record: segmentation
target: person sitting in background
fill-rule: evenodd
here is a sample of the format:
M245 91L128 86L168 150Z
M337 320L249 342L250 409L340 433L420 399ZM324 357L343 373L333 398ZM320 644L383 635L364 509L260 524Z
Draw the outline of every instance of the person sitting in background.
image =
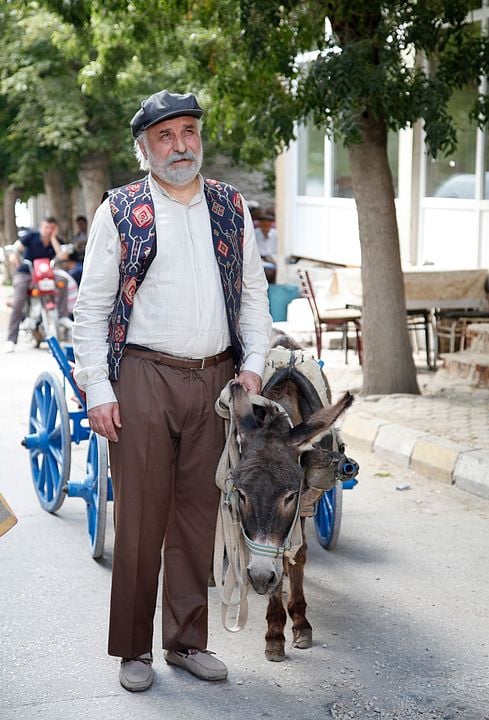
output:
M78 287L80 285L83 267L83 261L82 257L77 250L74 249L73 246L68 246L70 249L69 253L62 263L63 268L75 282Z
M278 239L276 229L274 225L275 221L275 215L273 209L258 209L255 216L258 225L255 229L255 235L266 276L269 284L274 283L276 278Z
M82 215L77 216L75 221L78 229L73 238L74 249L80 262L83 263L87 241L88 236L87 232L88 228L87 222L87 218Z
M37 259L46 258L52 260L57 257L62 258L64 254L61 248L62 241L58 236L58 227L56 219L51 216L44 218L41 222L39 231L34 231L23 234L21 238L14 243L14 251L9 257L9 262L15 271L13 277L13 287L14 293L11 305L11 314L9 322L5 352L13 352L17 342L20 324L22 320L24 305L31 280L31 274L30 263ZM67 300L68 288L66 284L63 288L58 288L57 303L61 327L71 328L71 321L68 317Z

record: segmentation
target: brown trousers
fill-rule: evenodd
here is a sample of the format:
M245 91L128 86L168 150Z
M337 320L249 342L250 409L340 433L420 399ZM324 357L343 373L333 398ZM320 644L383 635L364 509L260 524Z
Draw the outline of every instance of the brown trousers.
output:
M214 411L214 403L224 385L233 377L233 360L202 370L191 370L169 367L149 359L125 355L122 361L120 379L113 386L120 404L122 427L119 432L119 442L110 444L110 459L114 498L115 542L114 546L108 651L110 655L131 658L151 650L161 556L163 546L163 648L178 650L207 647L208 579L211 566L219 494L215 482L215 472L224 442L223 422Z

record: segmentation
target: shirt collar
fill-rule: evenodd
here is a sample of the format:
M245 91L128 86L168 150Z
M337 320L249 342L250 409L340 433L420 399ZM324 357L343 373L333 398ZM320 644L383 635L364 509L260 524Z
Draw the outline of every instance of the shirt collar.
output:
M164 196L170 200L175 202L179 202L165 189L154 179L151 173L149 173L149 183L150 189L152 193L159 193ZM202 201L203 197L204 184L204 180L200 172L197 177L199 182L199 188L190 202L188 206L196 204Z

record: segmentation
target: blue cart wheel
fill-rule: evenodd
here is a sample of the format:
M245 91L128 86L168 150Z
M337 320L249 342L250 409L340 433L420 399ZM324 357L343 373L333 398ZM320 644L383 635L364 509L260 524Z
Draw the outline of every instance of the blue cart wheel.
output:
M101 557L103 553L105 537L108 482L108 453L107 440L92 431L89 438L86 466L86 476L84 484L87 492L84 496L87 503L87 524L92 557L96 559Z
M58 379L49 372L44 372L36 380L31 401L29 425L29 433L21 443L29 450L32 477L37 495L41 505L45 510L52 513L59 509L63 502L70 472L71 456L71 441L69 417L64 391Z
M343 485L340 480L331 490L324 492L317 503L314 518L315 528L320 545L327 550L331 550L335 547L337 543L341 525Z

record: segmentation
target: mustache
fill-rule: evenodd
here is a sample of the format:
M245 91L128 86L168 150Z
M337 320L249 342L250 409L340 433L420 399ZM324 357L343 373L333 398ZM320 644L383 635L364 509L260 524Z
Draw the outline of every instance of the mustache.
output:
M179 162L177 161L185 160L196 161L197 158L193 152L189 150L182 152L174 152L166 158L166 162L168 165L174 162Z

